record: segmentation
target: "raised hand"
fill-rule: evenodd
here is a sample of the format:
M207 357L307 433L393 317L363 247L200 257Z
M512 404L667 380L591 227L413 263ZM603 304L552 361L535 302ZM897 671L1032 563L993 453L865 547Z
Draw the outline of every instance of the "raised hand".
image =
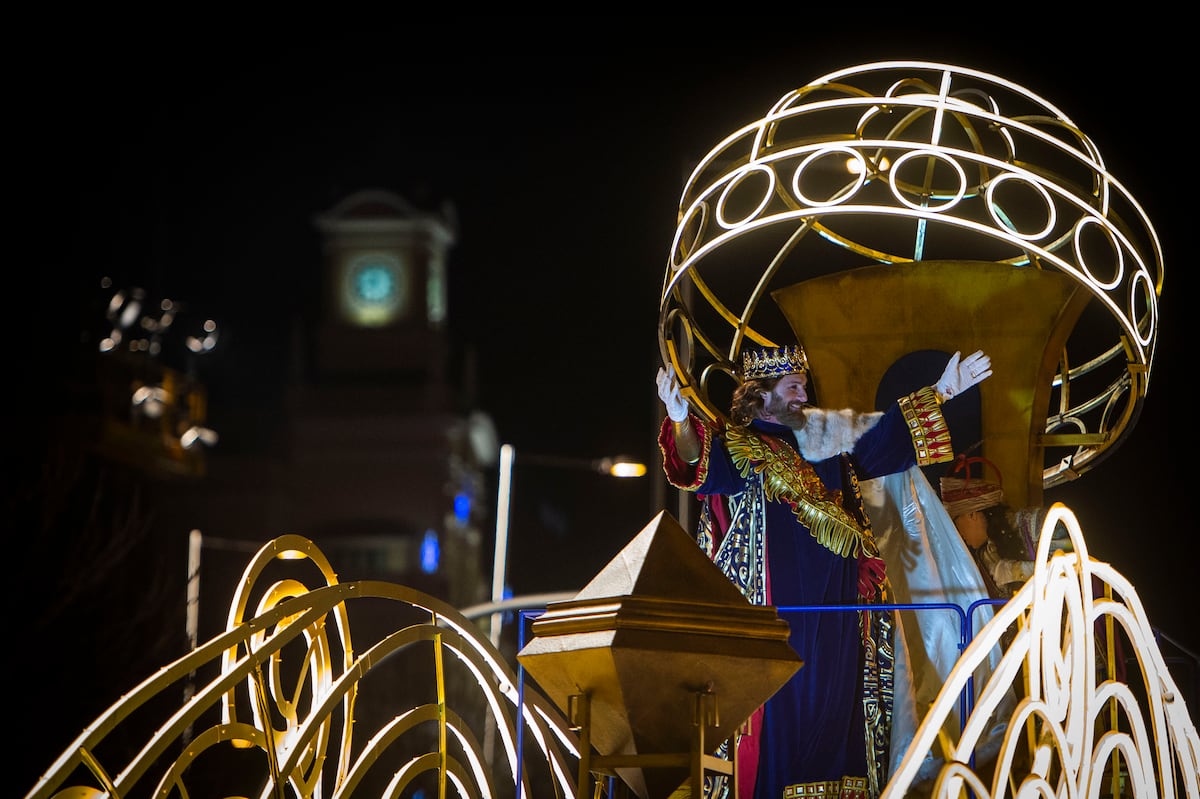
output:
M657 377L658 394L666 408L667 414L672 421L681 422L688 418L688 404L682 395L679 383L676 377L673 365L668 365L660 368Z
M935 390L945 399L953 398L969 388L981 382L992 374L990 358L980 350L960 359L961 353L957 352L952 356L943 373L935 385Z

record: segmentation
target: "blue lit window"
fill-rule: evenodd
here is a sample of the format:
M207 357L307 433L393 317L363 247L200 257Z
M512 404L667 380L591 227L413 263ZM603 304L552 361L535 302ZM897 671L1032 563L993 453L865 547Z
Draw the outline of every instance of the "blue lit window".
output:
M468 523L470 517L471 507L471 501L470 496L465 493L459 492L454 498L454 511L456 519L459 523L464 525Z
M430 529L425 532L421 548L421 565L422 571L428 574L432 574L438 571L440 563L440 546L437 534L434 530Z

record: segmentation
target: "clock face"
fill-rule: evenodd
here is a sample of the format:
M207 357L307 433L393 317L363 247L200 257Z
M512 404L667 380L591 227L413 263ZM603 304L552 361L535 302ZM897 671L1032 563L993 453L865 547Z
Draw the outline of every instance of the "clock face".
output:
M405 263L393 253L370 253L358 256L350 261L345 271L342 291L343 309L349 321L355 324L366 326L380 326L390 324L405 314L408 304L408 275Z
M359 267L353 275L354 290L358 299L365 303L380 303L385 302L397 291L397 281L393 271L388 265L377 263L368 263Z

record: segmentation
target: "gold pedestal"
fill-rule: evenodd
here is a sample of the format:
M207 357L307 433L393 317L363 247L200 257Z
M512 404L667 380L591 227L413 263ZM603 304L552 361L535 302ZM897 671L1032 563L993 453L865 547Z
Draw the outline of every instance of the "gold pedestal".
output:
M772 607L752 606L667 513L661 512L572 600L554 603L533 623L533 639L518 653L518 661L580 731L582 752L577 796L583 797L594 773L618 775L640 799L664 799L689 779L698 798L704 773L732 774L732 764L711 756L741 725L803 665L788 643L789 628Z
M621 769L639 775L646 769L670 769L664 783L670 785L680 770L686 770L687 775L682 785L676 785L676 790L685 784L690 791L689 796L698 799L704 795L703 787L705 775L724 776L731 781L730 798L737 799L735 762L708 753L714 743L705 730L718 727L720 720L716 694L706 691L694 693L692 725L694 733L690 749L684 752L602 756L592 754L591 740L590 699L587 694L579 694L569 698L569 721L579 729L581 754L576 795L577 799L585 799L591 795L596 777L619 776ZM723 739L715 741L718 748Z

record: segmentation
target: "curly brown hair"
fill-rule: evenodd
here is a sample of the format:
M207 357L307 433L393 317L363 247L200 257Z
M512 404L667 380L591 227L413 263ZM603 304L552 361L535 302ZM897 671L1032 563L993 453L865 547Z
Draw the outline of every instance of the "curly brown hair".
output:
M764 400L760 392L769 392L773 390L781 378L759 378L745 381L736 388L733 394L731 402L731 419L735 425L743 426L760 417L764 407Z

